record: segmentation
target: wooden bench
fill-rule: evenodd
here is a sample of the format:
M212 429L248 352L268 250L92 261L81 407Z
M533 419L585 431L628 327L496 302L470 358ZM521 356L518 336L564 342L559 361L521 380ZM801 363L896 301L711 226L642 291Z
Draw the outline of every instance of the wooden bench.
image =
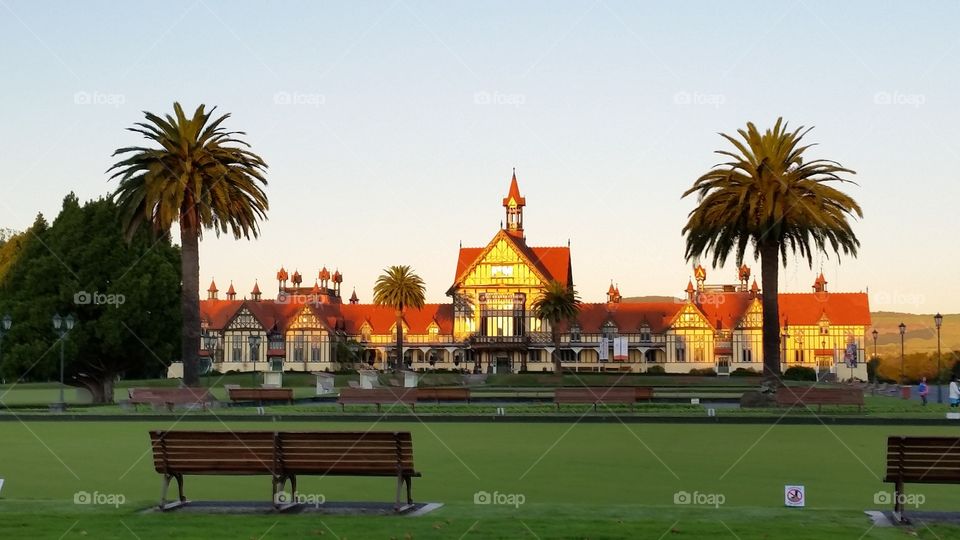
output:
M383 404L391 405L402 404L408 405L415 410L418 393L417 388L386 388L364 389L342 388L338 398L337 403L341 405L342 410L345 410L345 404L371 404L376 405L378 413L380 412Z
M776 402L778 406L805 406L816 405L819 413L823 405L855 405L860 412L864 404L863 390L856 388L829 388L807 387L780 387L776 393Z
M901 522L909 522L904 516L904 483L946 484L960 484L960 437L919 437L889 436L887 442L886 474L883 482L894 483L894 518Z
M419 401L432 401L436 402L445 401L461 401L470 402L471 392L469 388L460 387L456 388L417 388L417 397Z
M294 397L294 392L292 388L229 388L228 393L231 401L248 401L257 402L261 407L263 402L286 402L292 404Z
M199 405L205 409L216 400L207 388L166 388L159 387L155 388L133 388L128 390L129 402L136 409L136 405L147 404L156 407L163 405L171 412L176 405Z
M632 387L584 387L580 388L557 388L554 393L554 402L558 410L561 404L581 404L585 403L592 404L596 412L598 404L629 404L632 408L636 401L637 391Z
M635 397L636 401L645 400L651 403L654 393L654 389L651 387L634 387L635 393Z
M160 509L167 510L189 503L183 491L183 476L188 475L263 475L272 477L272 501L275 508L284 509L297 505L301 500L297 491L297 475L332 476L360 476L393 477L397 480L395 510L399 512L405 508L401 503L402 486L406 484L407 505L413 504L411 479L422 475L414 469L411 433L407 432L281 432L259 431L221 432L199 431L150 431L155 470L163 476ZM178 501L167 503L167 492L172 479L178 484ZM285 500L284 487L290 481L290 500Z

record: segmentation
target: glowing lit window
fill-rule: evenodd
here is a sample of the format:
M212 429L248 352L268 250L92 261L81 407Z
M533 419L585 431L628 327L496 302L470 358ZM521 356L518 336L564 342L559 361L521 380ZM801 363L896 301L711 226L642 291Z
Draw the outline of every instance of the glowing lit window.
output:
M508 278L513 276L513 266L507 265L495 265L491 267L491 277L496 278Z

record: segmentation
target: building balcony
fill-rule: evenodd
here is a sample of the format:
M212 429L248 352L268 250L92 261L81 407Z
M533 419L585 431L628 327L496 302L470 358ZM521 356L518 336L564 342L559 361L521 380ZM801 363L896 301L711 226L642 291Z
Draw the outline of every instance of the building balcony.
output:
M487 336L475 335L470 337L470 343L473 348L523 348L528 346L531 339L527 336Z

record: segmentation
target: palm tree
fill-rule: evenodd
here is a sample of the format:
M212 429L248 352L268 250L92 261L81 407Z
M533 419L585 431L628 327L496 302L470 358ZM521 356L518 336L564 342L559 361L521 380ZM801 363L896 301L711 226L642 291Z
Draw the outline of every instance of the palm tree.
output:
M380 275L375 283L373 300L375 304L390 306L396 310L397 363L394 368L398 371L403 361L403 318L404 310L409 307L421 309L425 303L424 284L423 280L413 272L410 266L402 265L384 269L384 274Z
M856 257L859 243L848 219L852 217L862 218L862 210L856 201L830 183L853 183L840 175L856 173L834 161L821 159L804 161L803 153L813 145L800 143L811 128L787 131L787 124L779 118L773 128L761 133L752 122L738 132L743 141L726 134L720 134L735 147L736 151L719 150L715 152L728 157L730 161L716 165L693 184L682 196L698 193L698 205L689 215L682 232L686 237L685 255L688 260L712 254L712 266L723 265L730 254L734 253L736 264L741 265L748 245L761 261L764 377L769 382L780 374L780 331L778 305L778 262L786 265L788 252L805 257L812 268L814 252L827 254L827 249Z
M257 236L259 232L258 222L266 217L269 204L262 187L268 185L264 175L267 165L261 158L247 149L249 145L239 138L244 132L228 131L221 126L229 114L211 120L215 107L206 113L204 104L198 107L191 118L186 117L180 103L174 103L175 118L168 115L163 118L145 111L146 122L137 123L128 130L142 135L156 147L124 147L115 151L113 156L124 155L108 171L116 171L110 178L119 178L119 184L113 196L120 207L123 227L128 239L144 224L160 235L168 233L174 221L179 223L181 243L182 286L181 291L182 331L181 356L184 368L184 385L192 386L198 383L197 368L200 344L199 283L199 243L204 229L213 229L217 234L231 232L235 238Z
M554 370L557 375L563 373L559 355L559 323L563 321L570 321L576 319L580 311L581 302L577 293L572 286L568 286L558 281L554 280L549 282L539 296L532 305L533 312L535 316L550 323L551 331L551 336L555 349L553 353Z

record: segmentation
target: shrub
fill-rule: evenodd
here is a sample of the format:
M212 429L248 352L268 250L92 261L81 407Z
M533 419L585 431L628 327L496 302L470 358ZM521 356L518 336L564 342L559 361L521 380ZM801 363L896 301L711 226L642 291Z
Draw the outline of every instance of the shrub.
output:
M665 374L666 372L665 368L662 366L658 365L654 365L647 368L646 373L651 374Z
M784 372L782 377L784 380L803 381L817 381L817 376L816 371L814 368L802 366L794 366L789 368Z
M704 368L700 369L696 368L690 369L690 375L703 376L716 376L717 374L714 368Z
M744 377L753 376L758 376L762 374L760 372L751 368L741 368L743 367L735 369L731 374L730 372L730 376Z

